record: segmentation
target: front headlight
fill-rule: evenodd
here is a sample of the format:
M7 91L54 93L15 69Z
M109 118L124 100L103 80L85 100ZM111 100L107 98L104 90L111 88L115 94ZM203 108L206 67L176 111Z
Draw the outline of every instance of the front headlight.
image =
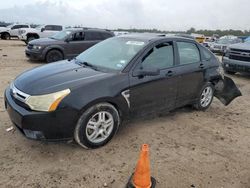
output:
M43 46L35 45L33 47L34 50L40 50L42 47Z
M63 99L65 97L70 93L70 89L66 89L66 90L61 91L49 94L43 95L31 96L26 100L26 104L33 110L38 111L43 111L48 112L55 111L59 104Z
M228 47L227 47L224 54L225 57L229 57L230 48Z

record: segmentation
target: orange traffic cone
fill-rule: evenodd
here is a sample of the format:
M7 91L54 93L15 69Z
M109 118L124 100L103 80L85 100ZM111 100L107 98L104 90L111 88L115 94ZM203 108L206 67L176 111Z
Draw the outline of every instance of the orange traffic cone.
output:
M135 172L130 179L127 185L127 188L155 188L156 182L156 180L152 177L150 175L150 170L149 151L149 146L146 144L145 143L142 147L139 159L136 167Z

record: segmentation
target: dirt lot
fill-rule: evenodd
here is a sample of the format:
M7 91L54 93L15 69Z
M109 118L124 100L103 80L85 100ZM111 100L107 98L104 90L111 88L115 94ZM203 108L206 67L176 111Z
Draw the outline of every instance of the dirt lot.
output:
M228 107L224 107L218 100L214 100L210 109L205 112L197 112L187 107L157 118L151 118L129 122L122 126L115 138L106 146L100 149L92 150L84 150L74 143L43 143L26 139L18 131L6 132L6 128L13 126L3 106L3 94L6 87L20 72L42 64L28 61L24 54L25 45L19 41L6 41L0 40L0 164L0 187L33 187L37 188L44 187L78 187L91 188L104 187L105 182L110 187L117 188L124 187L135 166L141 144L146 143L150 144L151 170L153 175L157 180L157 187L162 188L186 187L207 188L250 188L250 84L250 76L244 75L238 75L232 76L244 95L237 99Z

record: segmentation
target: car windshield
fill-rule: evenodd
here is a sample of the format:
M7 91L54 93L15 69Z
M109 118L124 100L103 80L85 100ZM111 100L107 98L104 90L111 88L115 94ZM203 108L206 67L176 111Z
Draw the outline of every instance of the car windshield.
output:
M100 69L105 69L109 70L118 71L122 70L132 59L146 44L145 41L140 40L136 39L127 38L119 37L115 37L108 39L101 42L85 51L78 56L76 58L77 61L83 63L87 63L91 65Z
M220 39L216 42L219 44L230 44L234 42L236 40L230 39Z
M44 27L44 25L40 25L36 27L35 28L35 29L40 30Z
M14 26L14 24L10 24L12 25L8 25L7 28L10 28Z
M66 30L62 31L61 31L57 33L50 37L48 37L54 39L58 40L62 40L66 38L66 37L72 33L72 31Z
M250 43L250 38L247 38L245 41L245 43Z

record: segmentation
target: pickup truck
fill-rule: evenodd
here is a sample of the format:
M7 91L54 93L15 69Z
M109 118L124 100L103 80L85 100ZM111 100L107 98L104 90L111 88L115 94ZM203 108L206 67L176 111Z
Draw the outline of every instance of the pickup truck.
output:
M12 38L10 37L18 37L19 33L19 30L22 29L29 29L31 28L30 25L26 24L13 24L11 25L10 25L6 27L0 27L0 33L1 39L8 40Z
M35 39L44 38L50 37L58 32L63 30L63 26L59 25L41 25L35 28L24 28L19 30L19 39L23 41L27 44L31 41Z
M224 56L223 57L222 64L224 68L225 71L230 74L234 74L238 72L249 73L250 73L250 41L245 41L247 42L237 44L229 45Z

